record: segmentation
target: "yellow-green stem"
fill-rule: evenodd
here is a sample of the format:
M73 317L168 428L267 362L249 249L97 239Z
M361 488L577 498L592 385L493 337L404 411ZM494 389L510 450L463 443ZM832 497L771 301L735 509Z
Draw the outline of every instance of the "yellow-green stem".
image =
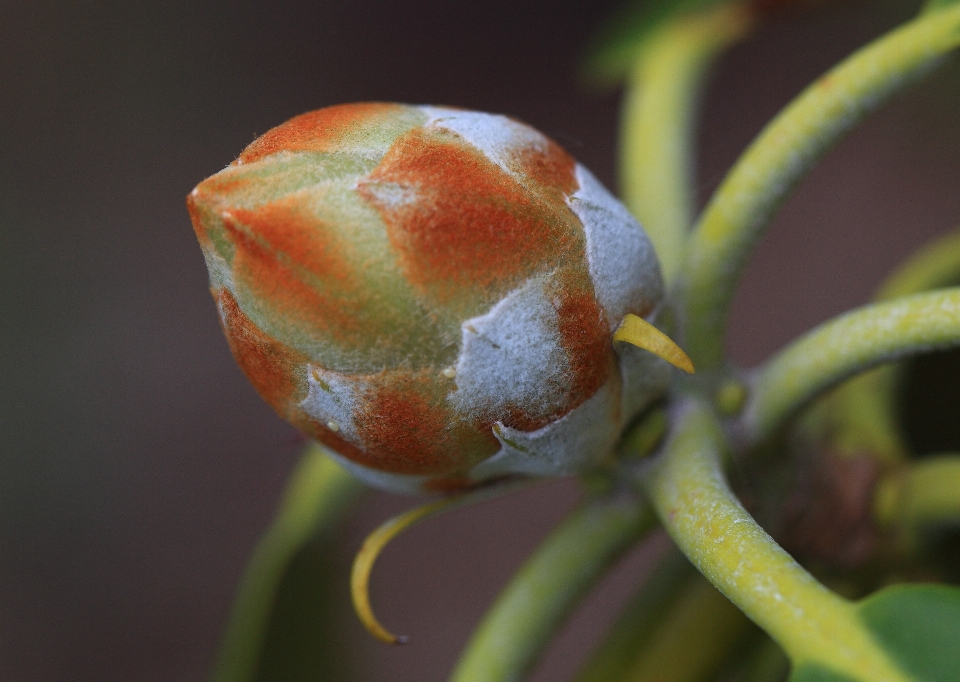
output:
M700 570L725 595L782 646L795 664L814 662L855 679L877 682L907 682L902 674L861 625L854 605L825 588L789 555L747 513L730 490L721 469L722 432L716 418L706 406L691 400L679 412L675 431L660 461L646 471L643 482L659 518L680 548Z
M689 241L678 283L685 314L681 318L684 346L700 371L708 371L722 364L725 324L736 283L753 249L780 203L823 155L869 113L939 64L947 53L960 45L960 4L926 14L893 31L853 54L803 92L764 129L739 159L709 203Z
M679 268L687 231L691 225L694 198L692 164L694 113L705 72L713 58L724 48L741 37L750 25L750 14L734 4L677 19L664 25L648 38L633 63L624 95L621 131L621 184L624 202L642 224L654 244L665 281L669 284Z
M808 423L815 429L819 429L839 454L859 455L865 452L891 465L904 460L909 452L898 424L895 390L899 379L898 364L877 367L847 381L817 406ZM875 300L884 301L960 283L960 230L943 236L924 246L898 267L876 293Z
M910 531L927 524L954 523L960 521L960 455L952 454L920 460L899 471L893 472L879 482L875 499L875 516L882 525L899 525Z
M749 402L742 416L743 435L748 446L760 444L779 430L786 420L817 396L851 375L887 361L936 349L960 345L960 287L924 293L866 306L824 323L794 342L767 363L756 378Z
M579 599L620 555L655 525L655 519L648 506L631 494L621 493L588 499L557 527L520 570L499 597L472 637L451 679L457 682L509 682L521 680L537 660L563 620Z

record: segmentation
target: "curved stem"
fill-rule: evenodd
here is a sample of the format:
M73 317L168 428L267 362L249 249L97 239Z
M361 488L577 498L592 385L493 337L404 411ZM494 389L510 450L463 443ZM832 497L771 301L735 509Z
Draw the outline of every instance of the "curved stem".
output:
M648 38L632 64L623 101L620 150L621 182L624 202L641 223L654 245L665 281L669 285L679 268L687 232L692 222L694 198L692 171L694 114L707 67L719 52L744 34L751 23L749 13L733 4L668 22Z
M819 394L855 373L893 359L960 344L960 288L949 288L866 306L824 323L794 342L767 363L756 378L751 396L742 416L743 433L748 446L759 444L775 433L792 416Z
M806 89L766 127L736 163L708 205L688 243L685 260L678 282L686 314L680 321L686 325L685 347L700 370L709 370L722 364L725 323L736 284L749 256L777 207L816 162L866 115L936 66L948 52L960 45L960 4L917 18L859 50Z
M896 413L895 388L899 379L899 364L877 367L846 382L817 407L809 422L814 429L819 429L840 454L856 454L869 453L881 460L891 464L903 461L907 456L908 448L901 434ZM939 238L921 248L893 272L880 288L874 298L878 301L889 300L955 284L960 280L960 231L955 231Z
M795 664L812 661L857 680L905 682L905 678L860 624L855 606L822 586L785 551L746 512L729 488L720 467L722 436L716 417L703 405L689 401L678 414L676 431L667 445L662 459L644 473L643 483L665 528L698 569L725 595L782 646Z
M879 482L875 499L875 516L882 525L899 524L910 530L923 525L960 521L960 455L952 454L918 461L901 471L892 473Z
M238 590L213 677L214 682L251 682L256 678L263 642L279 586L292 559L308 542L333 530L364 486L325 454L320 446L313 445L308 448L291 477L274 520L256 548Z
M538 659L553 634L579 599L620 555L655 525L655 519L647 506L631 494L616 494L587 500L557 527L520 570L499 597L474 634L450 679L459 682L503 682L520 680Z

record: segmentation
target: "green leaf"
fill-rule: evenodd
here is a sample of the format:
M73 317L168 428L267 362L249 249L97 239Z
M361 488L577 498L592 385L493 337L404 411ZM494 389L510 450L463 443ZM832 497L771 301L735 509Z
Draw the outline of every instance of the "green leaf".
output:
M303 637L321 636L331 614L324 606L330 599L329 591L321 582L328 567L330 545L339 523L362 490L361 484L324 453L321 447L313 445L308 448L291 477L275 518L254 552L238 591L213 676L213 682L250 682L275 679L295 680L286 671L302 668L312 673L323 660L317 660L316 652L322 650L319 641L313 648L303 645ZM299 630L299 639L292 640L282 633ZM304 608L312 607L317 613L305 615Z
M584 62L583 73L586 79L601 86L613 87L623 79L635 56L655 30L666 22L680 15L693 13L723 4L729 0L629 0L610 16L601 26L588 44Z
M919 682L954 682L960 678L960 588L946 585L899 585L882 590L862 601L857 607L865 624L882 646L907 674Z
M351 666L361 662L351 660L349 635L358 627L344 627L345 618L352 623L355 619L351 606L345 577L349 572L349 561L337 552L332 552L331 538L325 534L300 550L292 559L278 586L272 610L266 623L255 673L250 679L259 682L345 682L363 678L363 670L353 671Z
M824 667L814 664L804 664L797 667L789 678L789 682L861 682L840 673L835 672Z
M931 12L943 9L960 1L960 0L927 0L923 7L923 12Z
M857 603L857 611L865 628L889 658L903 672L903 679L913 682L954 682L960 678L960 589L954 586L932 585L898 585L884 589ZM797 666L790 678L790 682L879 682L863 678L852 678L815 663L803 662Z

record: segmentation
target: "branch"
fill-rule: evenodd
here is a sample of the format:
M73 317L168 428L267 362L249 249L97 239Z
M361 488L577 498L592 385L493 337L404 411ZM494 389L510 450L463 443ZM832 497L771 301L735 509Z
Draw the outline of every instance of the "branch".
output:
M451 679L455 682L504 682L520 680L536 662L553 635L582 595L597 581L621 554L655 526L655 519L647 506L631 495L611 495L588 500L559 525L520 570L499 597L474 634Z
M778 206L824 154L871 112L937 66L950 51L960 45L960 4L934 12L927 13L860 49L805 90L766 127L736 163L708 205L690 239L680 278L681 305L686 307L684 343L698 369L711 370L723 362L723 338L728 311L740 273Z
M742 415L742 428L747 447L755 446L765 441L780 429L784 423L817 396L853 374L894 359L960 344L960 287L939 290L866 306L824 323L794 342L767 363L756 378L747 407Z
M910 531L925 525L960 522L960 455L953 454L920 460L901 470L893 472L879 482L875 499L875 516L881 525L899 525Z
M896 413L896 399L895 390L899 381L900 365L891 363L860 374L846 382L811 411L809 425L816 429L841 453L869 453L881 460L891 464L903 461L907 456L908 448L901 435ZM956 284L960 279L960 230L945 235L922 247L892 273L876 293L875 301L884 301Z
M695 110L707 68L719 52L743 36L752 22L747 11L735 5L728 5L669 22L645 40L643 47L633 62L623 100L621 150L621 182L624 201L643 226L654 245L665 282L669 285L680 266L687 233L691 225L694 200L692 172L692 144Z
M889 682L907 682L905 677L880 649L860 621L856 607L821 585L771 538L742 507L729 488L720 466L722 435L717 419L701 403L689 402L678 416L676 430L660 460L646 472L642 480L659 518L680 549L715 586L784 648L795 665L811 661L856 680L883 680Z

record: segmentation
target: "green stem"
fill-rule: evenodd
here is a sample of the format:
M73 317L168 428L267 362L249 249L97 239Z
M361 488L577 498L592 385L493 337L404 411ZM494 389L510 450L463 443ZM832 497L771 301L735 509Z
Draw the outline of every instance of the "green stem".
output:
M559 626L579 599L623 552L654 527L655 521L649 507L630 494L617 494L589 499L557 527L520 570L499 597L474 634L451 679L457 682L503 682L520 680L535 663Z
M743 35L750 23L749 13L734 4L668 22L647 39L632 65L623 101L621 152L621 180L624 202L644 227L656 250L665 281L669 284L679 268L687 232L691 224L694 199L692 172L694 112L707 67L720 51Z
M629 670L642 647L656 629L659 622L669 610L683 588L697 572L682 554L672 546L666 556L662 558L651 576L645 580L631 602L626 605L600 645L595 649L576 677L576 682L620 682Z
M960 231L955 231L944 235L919 249L886 280L874 298L879 301L889 300L955 284L960 280Z
M788 419L817 396L849 376L884 362L910 355L960 344L960 288L949 288L866 306L824 323L794 342L767 363L756 378L748 405L742 416L743 434L749 447L761 443L777 432Z
M263 642L279 586L292 559L308 542L333 530L362 489L361 484L325 454L319 446L312 445L304 454L293 474L281 501L277 515L255 550L239 588L213 676L214 682L251 682L256 678Z
M895 389L899 379L899 364L891 364L865 372L844 383L830 397L818 404L808 423L820 431L840 454L860 454L867 452L890 465L903 461L907 456L908 448L902 437L898 422ZM893 273L880 288L874 298L878 301L889 300L955 284L960 280L960 230L941 237L921 248Z
M677 420L677 427L660 461L645 472L643 483L659 517L679 547L714 585L783 647L795 665L811 661L857 680L905 682L905 678L861 625L855 606L822 586L771 538L742 507L727 485L720 463L723 438L717 418L704 406L692 401L682 407Z
M719 669L737 650L743 639L755 630L743 613L720 593L685 561L671 557L658 572L656 578L643 588L615 625L604 645L596 652L576 682L703 682L714 679Z
M700 372L718 367L723 363L723 338L727 316L737 280L753 249L780 203L824 154L870 112L933 69L947 53L960 45L960 4L935 12L927 13L862 48L807 88L762 131L733 167L707 207L689 241L679 282L685 314L685 347Z
M898 524L909 530L925 525L960 521L960 455L944 455L938 457L921 460L900 471L893 472L879 482L875 499L875 516L882 525Z

